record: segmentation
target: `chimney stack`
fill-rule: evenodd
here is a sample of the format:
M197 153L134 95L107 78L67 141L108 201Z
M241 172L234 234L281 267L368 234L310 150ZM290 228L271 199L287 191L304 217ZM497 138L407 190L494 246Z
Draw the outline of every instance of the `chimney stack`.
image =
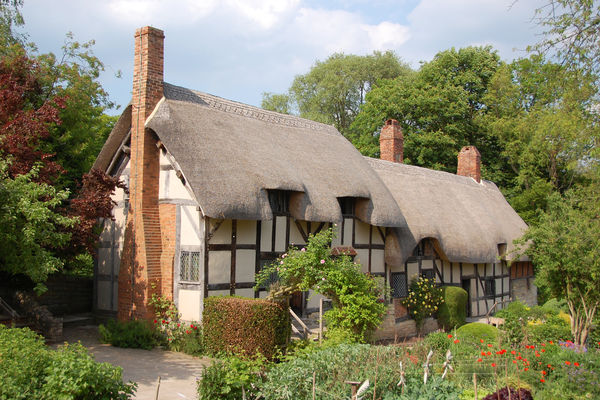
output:
M388 119L383 127L381 131L379 140L380 142L380 159L398 163L403 163L403 135L402 130L397 120L392 119Z
M152 314L146 303L153 293L153 286L157 288L158 294L168 294L168 288L163 283L164 277L161 268L162 243L161 238L160 213L158 201L159 191L160 160L156 134L145 128L145 122L163 96L163 64L164 34L162 30L147 26L136 30L135 41L131 123L130 178L129 182L130 204L118 282L118 319L125 320L134 318L151 319Z
M458 154L458 158L457 175L459 175L473 178L476 182L481 183L481 156L479 152L475 146L464 146Z

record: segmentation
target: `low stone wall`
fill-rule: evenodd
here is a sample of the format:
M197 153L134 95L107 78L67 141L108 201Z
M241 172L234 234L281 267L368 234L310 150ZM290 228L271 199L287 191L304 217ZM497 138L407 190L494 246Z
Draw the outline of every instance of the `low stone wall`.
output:
M394 298L395 301L389 305L383 321L379 328L374 332L373 339L376 340L393 340L397 341L408 337L412 337L417 335L416 325L414 320L408 318L406 308ZM431 332L437 331L439 328L436 318L429 318L425 320L422 331L423 336L424 335ZM399 318L400 322L396 322Z
M537 305L537 287L533 284L534 279L532 276L528 278L519 278L511 280L511 298L514 300L518 300L526 304L531 307Z
M42 334L48 341L53 342L61 341L63 336L63 318L55 318L46 306L40 305L33 296L24 292L17 292L14 297L15 302L17 303L24 317L33 324L34 328Z

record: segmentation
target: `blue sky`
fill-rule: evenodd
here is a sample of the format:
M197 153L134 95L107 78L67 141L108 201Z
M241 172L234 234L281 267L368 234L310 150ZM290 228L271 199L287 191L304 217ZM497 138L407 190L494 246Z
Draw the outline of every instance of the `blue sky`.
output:
M59 52L67 32L72 31L78 41L96 40L95 53L107 66L101 81L113 101L123 106L130 100L133 62L133 35L137 27L152 25L165 31L165 81L241 102L259 106L263 92L285 92L296 74L306 73L316 60L322 60L334 52L367 54L375 50L392 50L414 68L418 68L420 61L430 61L438 51L472 45L492 45L505 61L524 56L526 45L536 42L536 28L531 22L535 9L543 4L543 0L221 0L26 0L23 10L26 31L38 46L40 52ZM117 71L123 72L121 79L114 77Z

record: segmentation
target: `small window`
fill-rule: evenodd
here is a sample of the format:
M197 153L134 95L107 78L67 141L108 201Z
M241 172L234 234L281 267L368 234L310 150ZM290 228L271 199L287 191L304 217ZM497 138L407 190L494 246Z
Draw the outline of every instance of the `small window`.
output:
M341 210L342 216L345 217L353 217L355 214L355 198L353 197L339 197L338 200Z
M485 278L484 283L484 295L488 297L494 297L496 292L496 280L493 278Z
M185 251L181 251L180 258L180 281L196 282L200 282L200 252Z
M432 269L425 269L421 271L421 276L435 283L435 271Z
M274 215L289 215L289 206L290 192L281 190L268 190L268 196L271 210Z
M408 296L408 287L407 282L406 273L402 272L398 272L394 273L391 273L391 281L390 283L392 295L393 298L404 298Z

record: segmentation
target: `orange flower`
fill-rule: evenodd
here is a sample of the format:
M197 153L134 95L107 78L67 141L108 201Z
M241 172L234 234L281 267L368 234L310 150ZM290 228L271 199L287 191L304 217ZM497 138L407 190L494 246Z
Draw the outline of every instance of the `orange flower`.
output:
M480 343L484 343L484 340L482 339L480 339ZM598 344L600 345L600 341Z
M488 347L492 347L492 344L487 344Z
M545 379L541 378L543 379L540 379L541 384L542 383L545 383Z
M571 362L569 361L565 361L566 366L567 365L571 365Z
M545 370L543 370L541 371L542 375L545 375L543 376L547 375L547 372Z
M581 365L577 362L575 362L574 365L575 367L579 367Z
M459 341L460 340L456 339L454 341L455 344L459 343Z

